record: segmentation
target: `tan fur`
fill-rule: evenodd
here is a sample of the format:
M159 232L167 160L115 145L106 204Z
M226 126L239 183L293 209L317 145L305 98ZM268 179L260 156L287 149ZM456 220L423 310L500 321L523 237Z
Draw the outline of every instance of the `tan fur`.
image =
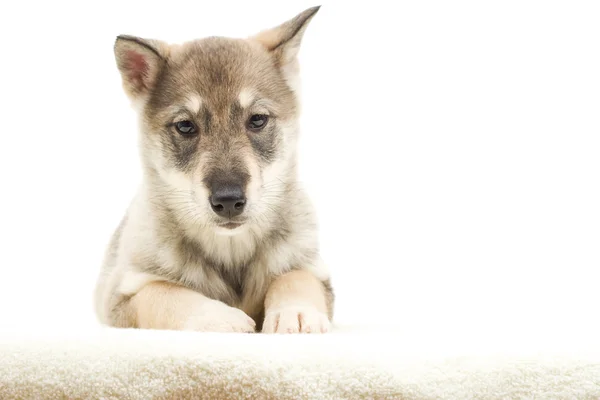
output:
M303 270L295 270L275 279L267 291L265 302L266 317L263 327L263 333L294 333L298 332L311 333L325 332L329 329L328 316L328 303L323 285L311 272Z
M197 292L178 285L166 282L154 282L147 285L131 298L130 305L136 318L135 326L144 329L189 330L201 331L242 332L254 332L255 322L240 310L208 298ZM222 318L225 314L228 318Z

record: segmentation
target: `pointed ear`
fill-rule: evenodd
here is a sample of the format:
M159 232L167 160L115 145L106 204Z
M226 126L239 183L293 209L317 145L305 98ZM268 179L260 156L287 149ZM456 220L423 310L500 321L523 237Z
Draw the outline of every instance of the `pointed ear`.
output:
M158 75L166 63L166 59L168 55L168 45L159 41L138 38L132 36L122 35L117 37L114 48L117 65L122 77L123 87L128 96L133 100L137 99L148 94L156 82Z
M259 42L274 55L279 66L283 67L295 61L300 48L301 41L304 33L310 21L321 7L317 6L308 9L299 14L295 17L274 28L263 31L250 38Z

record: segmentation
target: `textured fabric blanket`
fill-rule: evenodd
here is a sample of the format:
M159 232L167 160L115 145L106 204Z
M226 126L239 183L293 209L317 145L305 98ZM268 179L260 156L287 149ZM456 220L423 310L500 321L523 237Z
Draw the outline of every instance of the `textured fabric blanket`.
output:
M0 399L310 399L600 399L600 353L584 346L567 350L542 351L529 344L510 350L486 350L455 346L451 353L447 342L435 341L435 335L417 342L395 331L339 329L328 335L207 334L179 332L100 329L84 333L56 334L41 332L31 335L4 333L0 335Z

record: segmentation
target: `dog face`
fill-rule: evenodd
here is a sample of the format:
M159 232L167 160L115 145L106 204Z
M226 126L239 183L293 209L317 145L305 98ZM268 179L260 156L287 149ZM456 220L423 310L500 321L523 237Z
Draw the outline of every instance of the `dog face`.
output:
M270 215L284 198L286 182L295 178L295 161L298 113L297 82L298 78L297 55L304 31L317 10L315 6L283 24L247 39L236 39L213 37L176 45L128 36L118 36L115 46L115 54L125 90L138 111L140 119L142 161L155 191L182 220L213 228L223 233L235 233L244 226L272 221Z

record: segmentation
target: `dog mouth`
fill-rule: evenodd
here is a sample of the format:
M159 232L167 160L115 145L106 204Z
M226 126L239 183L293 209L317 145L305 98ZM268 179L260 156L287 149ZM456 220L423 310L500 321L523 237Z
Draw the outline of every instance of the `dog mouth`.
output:
M222 219L221 221L217 222L217 226L228 230L233 230L240 227L244 225L247 221L239 219Z
M229 221L231 222L226 222L219 225L220 227L225 228L231 230L235 229L243 225L243 223L239 222L233 222Z

